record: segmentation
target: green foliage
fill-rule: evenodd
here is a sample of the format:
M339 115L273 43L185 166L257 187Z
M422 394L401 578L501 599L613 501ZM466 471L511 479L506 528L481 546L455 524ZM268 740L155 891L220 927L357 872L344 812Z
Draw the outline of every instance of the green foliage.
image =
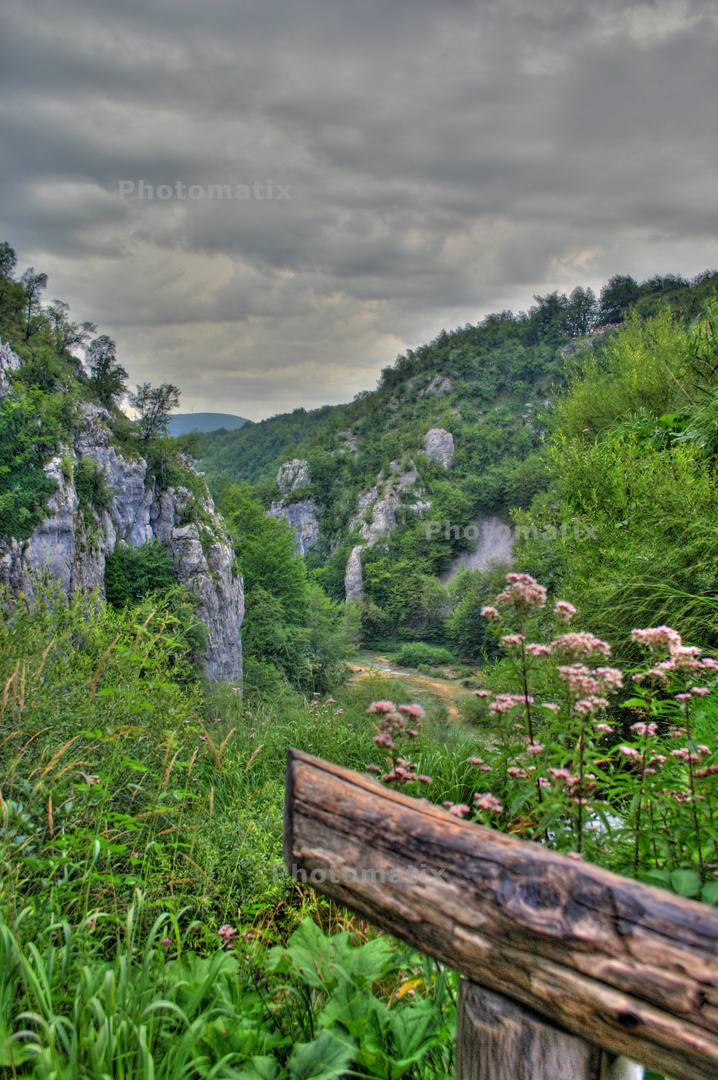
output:
M429 645L423 642L404 643L395 655L395 661L398 665L417 668L420 664L439 666L439 665L452 665L453 657L449 651L443 648Z
M126 391L127 371L116 361L116 343L106 335L101 335L90 343L86 351L85 362L90 374L89 383L102 406L109 409L118 404Z
M155 388L149 383L137 384L136 392L129 395L129 403L139 414L136 424L140 434L141 441L145 444L149 444L158 439L168 437L168 424L170 412L179 406L180 389L173 384L165 383Z
M295 686L325 690L341 673L341 661L352 652L351 627L347 611L328 596L317 581L309 579L304 561L293 551L293 533L285 521L267 516L248 485L224 484L218 493L219 505L234 543L238 562L244 579L246 612L242 630L245 656L253 661L252 676L257 687L264 686L268 693L277 686L272 672L280 671Z
M105 590L107 601L114 607L120 609L130 605L135 605L156 591L170 588L177 584L177 574L175 564L167 546L157 540L140 546L131 546L119 541L112 554L106 556L105 571Z
M73 471L73 479L80 508L84 510L94 508L97 512L108 508L114 493L107 485L104 471L91 457L85 457L78 462Z

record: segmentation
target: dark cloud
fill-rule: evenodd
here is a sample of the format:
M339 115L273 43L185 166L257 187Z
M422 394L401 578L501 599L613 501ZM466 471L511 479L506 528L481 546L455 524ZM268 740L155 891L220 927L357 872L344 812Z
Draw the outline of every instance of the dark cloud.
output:
M714 106L718 4L713 0L576 4L575 0L394 0L272 0L236 4L222 0L6 0L2 45L2 230L24 260L50 271L52 293L69 299L78 317L91 317L119 340L123 361L135 378L171 378L183 386L185 403L258 417L286 408L349 399L403 348L497 308L529 306L533 293L601 282L614 273L696 272L715 262L715 183L718 121ZM210 185L249 186L249 199L207 197ZM185 198L159 199L158 187L179 184ZM152 187L154 198L138 198L139 180ZM135 191L120 199L120 181L135 182ZM292 197L276 199L281 184Z

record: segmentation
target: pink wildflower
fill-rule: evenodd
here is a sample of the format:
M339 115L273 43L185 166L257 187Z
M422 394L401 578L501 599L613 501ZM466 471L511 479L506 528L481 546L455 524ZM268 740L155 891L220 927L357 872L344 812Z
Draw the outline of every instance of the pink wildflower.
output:
M560 619L565 622L569 622L576 613L576 608L570 603L566 601L558 600L554 606L554 614Z
M479 757L473 756L466 759L467 762L473 765L479 765L483 764L483 759Z
M85 779L88 786L91 787L99 784L100 780L99 775L93 774L86 774Z
M548 769L549 775L550 773L555 780L569 780L571 777L569 770L565 768L557 768L553 767Z
M566 857L576 861L581 861L583 857L582 853L574 852L567 852Z
M531 754L538 754L543 752L544 748L542 744L535 742L527 745L527 752Z
M418 704L406 704L404 705L399 705L398 710L408 716L418 719L425 718L425 713L422 707Z
M485 698L491 696L490 691L483 689L478 689L473 691L474 695L480 698Z
M675 695L675 700L680 702L684 702L690 700L692 694L688 693L680 693Z
M230 949L234 943L237 935L237 930L229 924L224 924L218 931L218 935L227 949Z
M699 755L706 755L711 753L709 747L703 744L699 744L696 748Z
M570 632L555 639L551 644L551 648L554 653L567 658L590 658L596 656L601 656L607 658L610 654L610 645L604 641L587 632Z
M499 813L503 811L503 807L499 800L490 793L476 793L474 796L474 801L478 809Z
M710 693L710 689L706 687L699 687L695 686L691 688L691 694L695 696L706 696Z
M499 619L500 615L498 611L495 607L491 606L484 606L481 611L481 615L486 618L493 619Z
M620 753L629 758L640 758L641 756L640 752L635 748L623 745L618 748Z
M485 763L480 766L480 771L488 772L492 771L492 767Z
M367 711L370 713L395 713L396 707L393 702L386 700L381 700L379 701L375 701L371 703Z
M658 652L670 655L674 649L681 646L682 640L678 632L667 626L663 625L655 628L637 629L632 630L632 640L646 647L652 652Z
M162 938L159 943L163 946L166 947L171 945L172 944L171 939L167 938Z
M507 577L508 588L496 598L496 603L511 602L518 608L543 608L546 604L546 589L536 582L534 578L527 574L509 573Z
M536 657L543 657L551 655L551 650L549 646L538 643L530 643L526 645L526 652Z
M541 707L549 710L554 713L558 713L560 710L560 706L555 703L542 703Z
M501 643L504 647L508 647L520 645L525 639L523 634L511 634L509 635L504 635L501 639Z
M416 779L423 783L428 784L432 783L432 779L430 776L423 774L416 776Z
M373 737L373 740L377 745L386 747L388 749L394 749L394 743L390 735L386 732L383 732Z
M595 726L597 731L608 734L612 733L613 729L609 724L603 723L597 723Z
M377 773L381 771L380 767L374 764L366 765L366 772L372 772Z
M466 814L470 812L470 807L464 804L449 804L447 808L449 813L456 817L463 818Z

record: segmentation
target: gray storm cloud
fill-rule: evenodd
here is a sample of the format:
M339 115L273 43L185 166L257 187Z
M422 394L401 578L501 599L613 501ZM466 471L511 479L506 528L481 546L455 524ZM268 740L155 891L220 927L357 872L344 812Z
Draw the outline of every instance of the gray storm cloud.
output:
M577 4L568 0L503 0L499 2L288 0L231 5L222 0L149 0L118 5L107 0L9 0L2 35L2 232L22 259L51 273L51 293L69 300L77 317L93 319L117 339L123 362L135 379L171 379L182 387L184 407L220 409L258 418L281 410L351 399L402 349L498 308L528 306L534 293L604 282L611 274L696 273L716 263L716 53L718 6L715 2ZM232 197L208 197L215 186L228 186Z

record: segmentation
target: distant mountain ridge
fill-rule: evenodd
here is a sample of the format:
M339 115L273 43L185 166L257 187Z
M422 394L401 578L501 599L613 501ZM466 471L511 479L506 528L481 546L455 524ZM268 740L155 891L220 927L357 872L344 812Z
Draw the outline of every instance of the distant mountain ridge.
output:
M169 434L175 437L193 432L206 433L217 431L223 429L229 431L237 430L248 423L247 419L233 414L209 412L199 412L197 413L177 413L169 418Z

